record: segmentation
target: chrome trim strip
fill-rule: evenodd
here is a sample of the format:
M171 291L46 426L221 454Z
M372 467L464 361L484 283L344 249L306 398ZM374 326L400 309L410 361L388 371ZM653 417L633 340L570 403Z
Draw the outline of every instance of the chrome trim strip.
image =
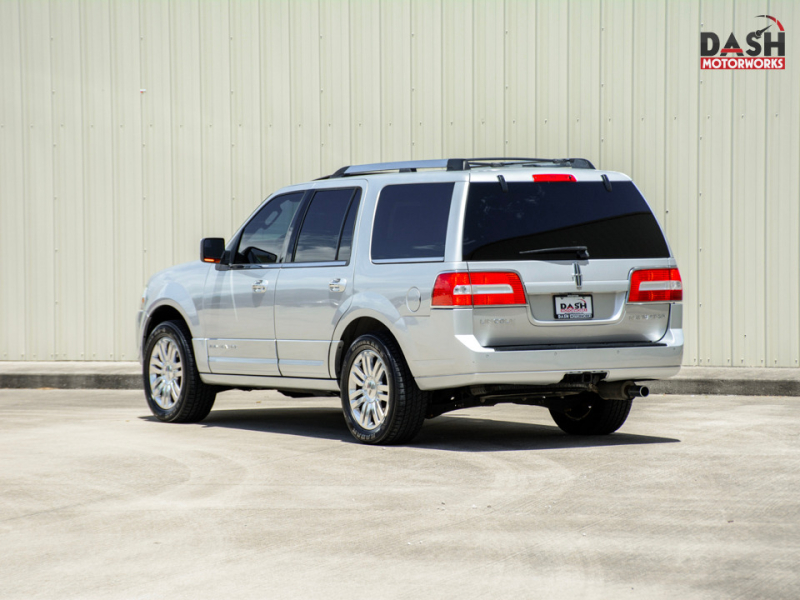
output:
M228 363L226 364L234 363L257 364L278 364L278 359L247 358L227 357L209 357L208 363Z
M278 364L282 366L320 366L324 365L324 361L307 360L289 359L279 359Z
M526 294L531 295L540 294L547 295L575 294L575 285L574 281L565 281L560 281L524 282ZM605 292L618 293L627 292L629 288L628 280L588 281L582 280L582 293L595 293Z
M424 257L418 258L396 259L372 259L372 264L388 264L425 263L444 262L444 256L440 257Z
M282 268L299 268L322 267L332 267L347 266L348 262L346 261L329 261L325 262L293 262L281 263Z

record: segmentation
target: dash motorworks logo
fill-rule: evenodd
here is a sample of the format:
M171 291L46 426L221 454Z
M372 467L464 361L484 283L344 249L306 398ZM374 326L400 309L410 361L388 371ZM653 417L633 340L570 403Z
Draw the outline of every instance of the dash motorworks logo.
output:
M777 18L769 15L758 15L756 19L766 19L757 24L756 29L746 35L747 50L743 49L732 31L721 48L721 38L713 32L701 32L701 42L700 46L701 60L701 69L769 70L778 69L785 69L785 31L783 26Z

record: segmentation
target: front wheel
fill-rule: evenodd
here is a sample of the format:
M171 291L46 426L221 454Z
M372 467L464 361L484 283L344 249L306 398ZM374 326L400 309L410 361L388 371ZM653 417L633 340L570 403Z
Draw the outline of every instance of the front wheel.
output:
M191 347L191 335L186 326L179 321L166 321L156 326L147 339L143 356L143 383L148 406L155 417L162 421L169 422L187 423L200 421L208 415L214 403L217 389L203 383L199 376Z
M373 333L364 335L355 340L345 356L340 384L342 405L347 425L355 439L368 444L395 444L407 442L417 435L424 421L430 395L420 390L413 378L396 341L387 334Z
M617 431L625 422L629 414L632 404L632 400L603 400L598 395L586 393L580 396L581 402L565 410L561 411L550 409L551 415L558 427L568 434L579 435L606 435Z

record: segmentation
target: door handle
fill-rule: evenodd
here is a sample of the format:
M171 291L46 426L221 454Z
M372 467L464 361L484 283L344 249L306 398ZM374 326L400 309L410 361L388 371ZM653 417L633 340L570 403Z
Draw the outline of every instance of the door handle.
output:
M346 285L346 279L337 278L332 280L329 284L329 289L333 292L344 292Z
M252 287L254 293L265 293L268 285L268 281L260 280L256 280Z

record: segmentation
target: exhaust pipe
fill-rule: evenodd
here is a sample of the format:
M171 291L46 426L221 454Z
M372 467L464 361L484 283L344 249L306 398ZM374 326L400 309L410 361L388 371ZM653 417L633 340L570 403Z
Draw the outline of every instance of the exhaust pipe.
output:
M638 397L645 397L649 395L649 387L637 385L633 381L620 382L606 382L602 381L597 384L597 392L601 398L608 400L629 400Z
M641 397L647 397L649 394L649 388L646 386L634 385L629 386L627 392L630 398Z

